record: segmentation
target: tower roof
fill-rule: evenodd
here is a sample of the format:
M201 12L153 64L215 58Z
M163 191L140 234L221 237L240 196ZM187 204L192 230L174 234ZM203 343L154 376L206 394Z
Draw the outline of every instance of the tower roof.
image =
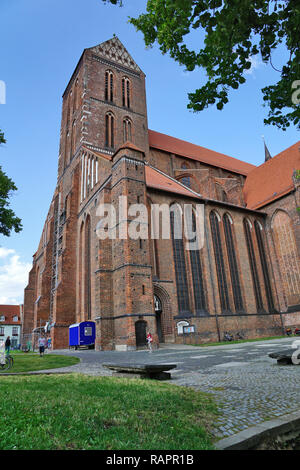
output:
M109 62L113 62L121 67L123 67L128 70L132 70L133 73L138 74L143 73L125 47L121 42L117 36L114 37L100 44L93 47L84 49L75 69L64 91L63 96L66 92L71 84L73 79L76 74L82 60L86 52L89 51Z
M91 51L102 57L107 60L114 62L121 66L125 67L134 71L138 73L142 72L139 67L128 52L117 36L114 37L100 44L88 49Z

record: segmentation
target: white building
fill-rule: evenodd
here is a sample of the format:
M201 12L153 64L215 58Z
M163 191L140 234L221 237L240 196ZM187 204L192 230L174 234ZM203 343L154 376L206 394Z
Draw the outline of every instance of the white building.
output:
M6 341L6 340L9 335L11 342L11 348L16 349L21 343L21 333L23 317L23 305L0 305L0 340Z

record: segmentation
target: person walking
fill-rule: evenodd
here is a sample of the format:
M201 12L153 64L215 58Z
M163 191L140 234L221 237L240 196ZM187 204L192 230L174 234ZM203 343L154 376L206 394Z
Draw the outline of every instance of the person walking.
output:
M8 336L5 342L5 350L7 357L10 353L10 349L11 343L10 336Z
M152 352L152 346L153 338L150 332L150 330L147 335L147 342L148 344L149 352Z
M40 356L41 358L44 355L46 340L47 339L43 336L40 336L38 340L38 344Z

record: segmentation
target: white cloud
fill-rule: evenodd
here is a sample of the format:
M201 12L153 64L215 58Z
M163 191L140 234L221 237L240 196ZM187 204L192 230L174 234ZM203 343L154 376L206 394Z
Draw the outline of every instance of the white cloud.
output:
M14 249L8 249L4 247L0 247L0 304L19 304L23 303L24 293L24 289L28 282L28 274L31 268L31 264L23 262Z
M8 255L16 253L15 252L15 250L9 249L2 247L0 247L0 259L2 258L6 258Z
M262 66L264 64L260 58L256 56L251 56L250 59L251 64L251 68L245 71L245 74L249 75L253 75L255 71L256 70Z

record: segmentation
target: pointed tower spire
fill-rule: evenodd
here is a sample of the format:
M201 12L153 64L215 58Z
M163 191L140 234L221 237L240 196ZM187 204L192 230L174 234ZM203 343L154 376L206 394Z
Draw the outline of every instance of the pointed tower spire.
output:
M265 141L264 136L262 136L264 142L265 158L265 162L271 159L272 157L269 151Z

